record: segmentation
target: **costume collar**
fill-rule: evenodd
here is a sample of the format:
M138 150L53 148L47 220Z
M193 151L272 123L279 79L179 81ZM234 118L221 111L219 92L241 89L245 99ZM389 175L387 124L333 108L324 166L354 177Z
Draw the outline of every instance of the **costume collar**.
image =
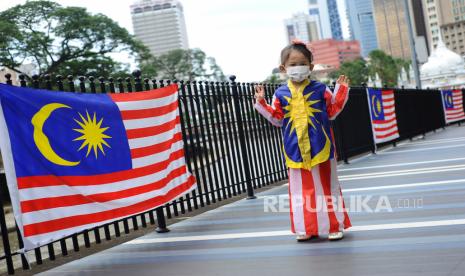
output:
M291 80L288 80L288 84L287 85L288 87L291 91L291 93L299 92L303 92L306 87L310 84L310 80L309 79L305 79L299 87L299 89L297 89L296 85L295 87Z

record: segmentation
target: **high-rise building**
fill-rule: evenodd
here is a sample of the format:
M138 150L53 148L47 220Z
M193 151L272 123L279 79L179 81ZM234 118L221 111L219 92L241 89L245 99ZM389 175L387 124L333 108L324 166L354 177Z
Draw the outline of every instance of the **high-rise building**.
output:
M398 58L401 58L409 60L411 57L411 53L409 39L408 27L405 14L404 0L373 0L373 6L375 23L378 42L378 47L388 54ZM424 58L427 54L426 32L425 21L423 10L418 8L418 4L422 2L415 0L408 1L409 7L409 17L412 21L414 36L417 52Z
M424 6L424 11L427 16L427 27L428 39L435 49L437 46L442 33L442 38L448 48L461 55L465 55L465 1L455 0L423 0Z
M360 57L361 55L360 43L357 41L345 41L330 39L321 40L312 42L311 41L310 45L314 58L314 64L319 64L326 65L330 66L335 69L338 69L342 63L348 61L352 61Z
M183 12L183 8L180 2L175 0L141 0L136 2L130 7L132 16L132 21L134 30L134 34L142 43L148 47L153 55L157 56L176 49L188 49L188 41L185 21Z
M362 56L367 57L370 52L378 48L377 37L374 19L373 11L373 7L372 0L346 0L346 6L349 22L349 27L351 35L351 40L357 40L361 43Z
M319 27L317 22L311 19L309 15L304 13L297 13L291 18L285 20L285 24L289 44L293 39L298 39L303 41L307 43L311 41L318 40L319 38L318 29Z
M423 0L423 6L425 15L426 15L428 39L433 48L436 48L439 40L440 31L440 27L443 23L441 19L446 17L451 17L451 10L449 6L445 1L429 0ZM444 15L444 12L449 13ZM446 1L449 2L449 0Z
M312 21L318 22L319 30L319 35L320 39L327 39L332 38L338 40L343 40L340 18L338 10L337 1L335 0L308 0L309 14Z

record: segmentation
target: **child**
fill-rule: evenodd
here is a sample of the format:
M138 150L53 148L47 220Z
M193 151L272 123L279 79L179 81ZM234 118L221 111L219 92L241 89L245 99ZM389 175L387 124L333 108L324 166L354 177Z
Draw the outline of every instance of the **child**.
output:
M342 110L348 99L349 79L343 75L339 77L333 94L324 84L309 79L313 65L313 55L303 42L294 42L282 50L280 71L287 74L289 80L287 84L280 87L274 93L271 106L265 102L263 86L255 86L256 110L274 125L282 128L283 140L283 152L289 172L289 188L291 223L291 231L297 235L297 241L309 240L312 236L327 235L329 240L338 240L343 238L343 230L349 228L351 224L345 209L337 174L337 166L330 123Z

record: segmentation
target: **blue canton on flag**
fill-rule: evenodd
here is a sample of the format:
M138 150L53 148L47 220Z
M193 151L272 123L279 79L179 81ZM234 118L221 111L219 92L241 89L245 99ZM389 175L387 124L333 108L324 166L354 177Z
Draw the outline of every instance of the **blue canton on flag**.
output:
M453 91L451 90L445 90L447 91L443 91L443 95L444 99L445 108L449 110L452 109L454 109L453 95Z
M369 99L371 107L371 114L372 120L384 120L384 110L382 98L382 92L381 90L369 89Z

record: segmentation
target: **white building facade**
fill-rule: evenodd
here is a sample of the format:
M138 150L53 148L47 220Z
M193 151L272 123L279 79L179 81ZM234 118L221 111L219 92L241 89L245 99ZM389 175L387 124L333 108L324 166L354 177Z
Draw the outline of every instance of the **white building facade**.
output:
M338 40L343 40L341 23L337 4L337 0L308 0L308 7L310 18L313 21L317 22L319 27L319 31L318 29L320 39L328 39L332 38Z
M462 57L454 52L448 49L442 40L440 35L439 35L436 49L432 53L428 59L428 62L421 66L421 81L424 88L455 88L461 88L465 87L465 63Z
M285 24L288 43L292 42L292 40L296 39L301 40L307 43L312 41L319 40L320 38L318 31L319 26L317 21L311 19L310 15L303 13L298 13L293 15L293 17L285 20Z
M148 47L153 55L158 56L166 53L172 50L179 49L189 49L185 19L182 6L179 1L171 0L142 0L136 2L130 7L134 32L134 35Z

